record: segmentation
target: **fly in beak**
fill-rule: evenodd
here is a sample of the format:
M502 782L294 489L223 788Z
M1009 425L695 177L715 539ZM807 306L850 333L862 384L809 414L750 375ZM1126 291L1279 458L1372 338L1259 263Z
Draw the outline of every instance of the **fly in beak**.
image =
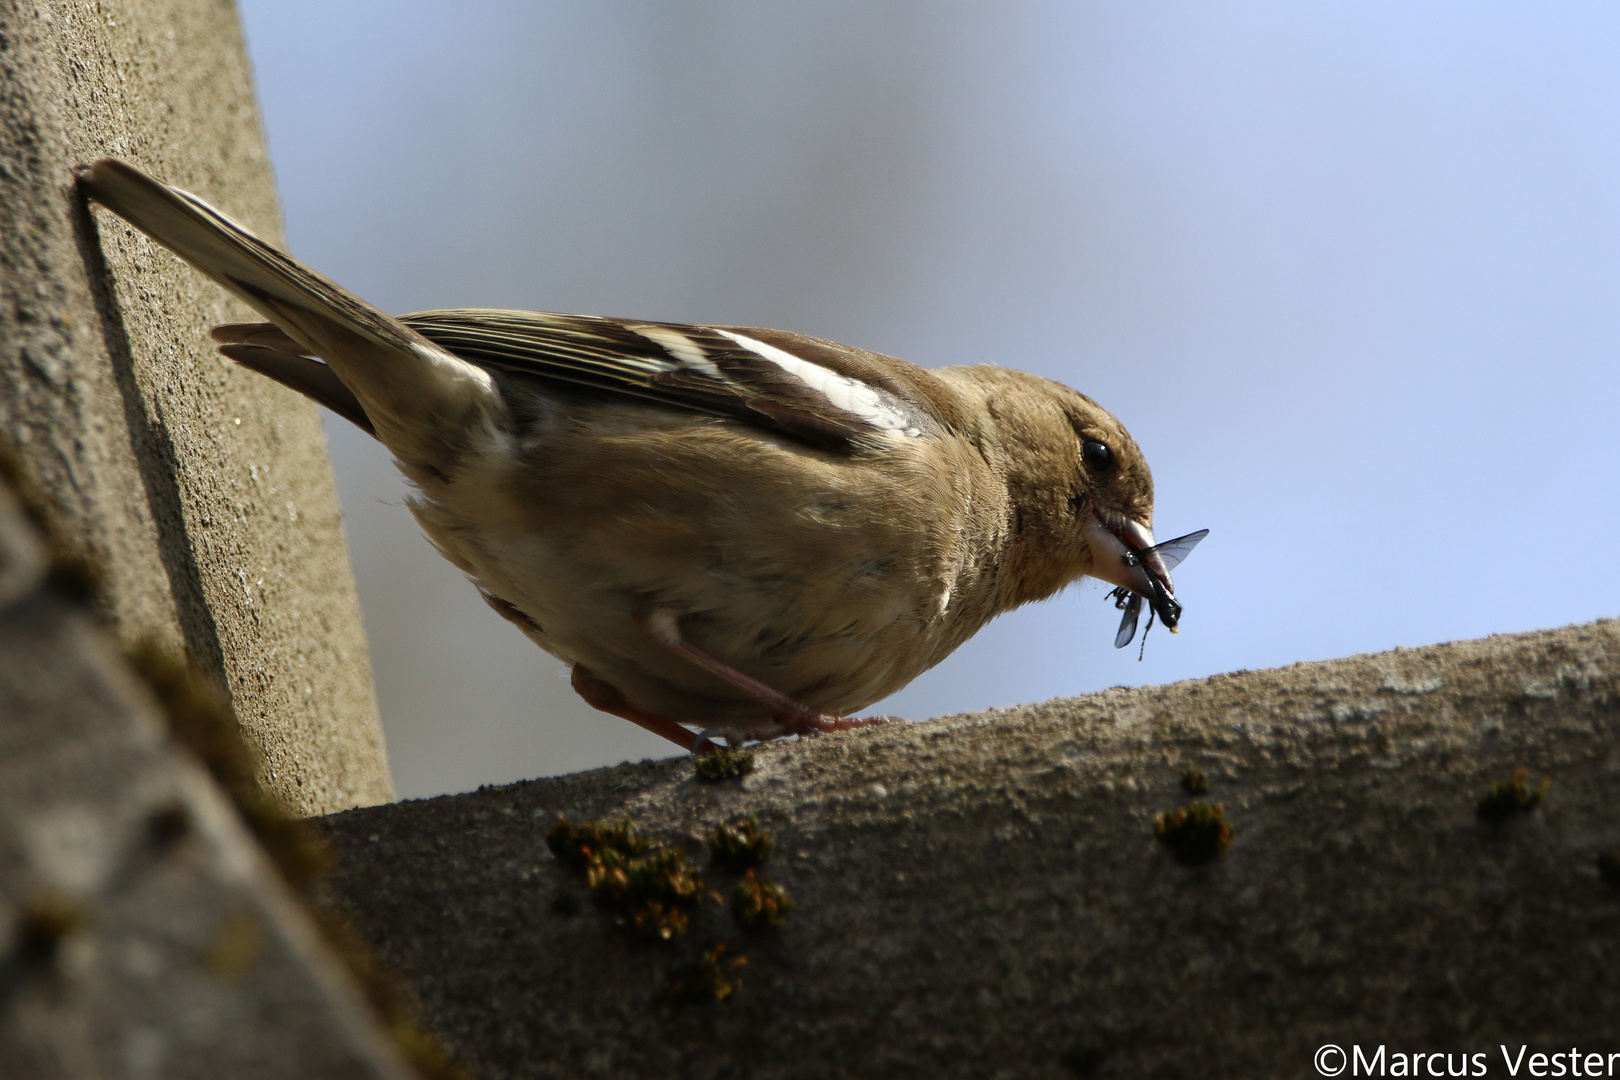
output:
M1083 531L1094 556L1090 575L1145 597L1159 621L1174 633L1182 610L1175 598L1170 573L1159 553L1154 550L1155 542L1150 529L1135 521L1126 519L1117 524L1110 523L1095 513Z

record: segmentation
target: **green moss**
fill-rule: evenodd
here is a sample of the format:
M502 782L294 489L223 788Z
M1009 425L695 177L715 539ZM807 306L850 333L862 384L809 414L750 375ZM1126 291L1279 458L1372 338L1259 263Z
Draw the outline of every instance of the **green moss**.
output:
M631 928L639 935L650 940L667 942L684 935L690 924L690 915L681 907L669 905L659 901L648 901L631 911L628 918Z
M738 923L748 930L780 929L785 924L787 916L797 905L781 886L749 869L733 890L731 910Z
M724 1001L741 988L741 978L737 973L746 963L746 956L741 955L728 959L725 955L727 947L724 942L719 942L690 962L673 966L664 985L664 995L673 1002L685 1004L712 1004Z
M1181 787L1188 795L1199 795L1207 793L1209 789L1208 779L1204 773L1196 768L1190 767L1183 773L1181 780Z
M628 818L615 822L592 821L577 825L560 816L544 836L547 847L559 861L575 871L583 872L592 859L610 851L626 857L633 857L646 851L650 844L637 834L632 821Z
M594 903L623 917L632 931L654 940L669 941L684 934L690 923L689 911L705 893L705 883L696 868L679 849L652 844L638 834L629 818L616 822L589 822L577 825L561 817L546 834L546 841L554 856L568 868L584 877Z
M1202 865L1218 859L1230 845L1235 835L1235 830L1225 816L1223 805L1199 801L1154 816L1153 826L1155 834L1169 849L1176 860L1186 865Z
M615 850L609 849L592 858L585 867L586 878L593 900L600 906L626 914L651 901L670 906L691 907L704 892L704 880L682 852L672 848L656 847L641 855L627 856Z
M764 863L775 851L775 839L760 827L756 817L751 815L732 824L721 824L710 834L709 845L712 860L716 865L733 870L742 870Z
M709 783L717 783L727 780L740 779L753 771L755 766L755 757L752 751L735 751L721 746L693 756L695 773L698 780Z
M1527 813L1541 804L1550 787L1550 778L1544 777L1533 789L1529 783L1529 770L1522 767L1515 771L1510 779L1492 784L1479 801L1477 811L1481 818L1491 821L1502 821L1516 814Z

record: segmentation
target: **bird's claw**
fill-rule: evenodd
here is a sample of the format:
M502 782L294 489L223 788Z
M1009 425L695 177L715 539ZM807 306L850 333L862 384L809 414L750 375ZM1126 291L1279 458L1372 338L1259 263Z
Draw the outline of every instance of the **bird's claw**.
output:
M713 752L721 748L715 739L724 738L727 748L736 749L744 745L749 736L738 728L721 726L704 729L695 735L691 748L693 754Z
M737 727L719 726L702 730L695 735L691 747L692 754L715 752L720 747L716 739L723 739L728 748L738 749L750 741L764 742L791 735L807 738L829 733L876 725L904 722L902 718L890 716L856 718L831 716L807 710L801 715L779 717L776 724L770 728L745 730Z

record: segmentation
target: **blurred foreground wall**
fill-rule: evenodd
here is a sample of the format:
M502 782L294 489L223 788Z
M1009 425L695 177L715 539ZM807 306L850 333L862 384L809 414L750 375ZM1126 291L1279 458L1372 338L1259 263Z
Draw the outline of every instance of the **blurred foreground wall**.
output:
M5 481L0 478L0 1076L8 1080L217 1080L407 1080L408 1072L341 964L322 946L316 927L208 773L169 737L164 711L78 597L74 577L55 565Z

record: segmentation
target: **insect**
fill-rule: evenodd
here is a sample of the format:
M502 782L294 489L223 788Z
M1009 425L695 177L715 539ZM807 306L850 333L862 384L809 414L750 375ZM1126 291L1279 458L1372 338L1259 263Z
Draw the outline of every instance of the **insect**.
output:
M1128 567L1144 566L1155 570L1154 563L1162 565L1162 573L1151 572L1145 575L1153 595L1149 597L1120 585L1106 595L1123 614L1115 641L1116 648L1125 648L1134 637L1144 599L1148 599L1150 611L1147 627L1143 630L1140 660L1145 653L1145 642L1155 616L1174 633L1182 608L1164 585L1170 571L1176 568L1209 532L1207 528L1163 542L1148 549L1125 551L1120 560Z

